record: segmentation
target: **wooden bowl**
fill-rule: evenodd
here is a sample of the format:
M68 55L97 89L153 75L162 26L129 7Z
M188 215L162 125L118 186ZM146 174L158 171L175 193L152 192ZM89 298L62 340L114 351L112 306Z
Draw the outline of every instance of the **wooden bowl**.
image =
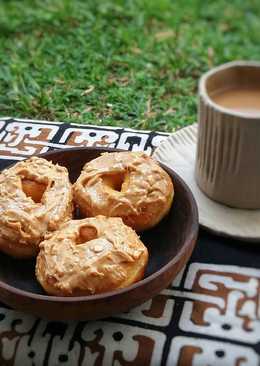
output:
M149 262L144 279L126 288L107 293L97 295L76 297L59 297L46 295L36 280L35 275L35 260L20 260L14 259L0 252L0 300L13 308L45 318L57 320L67 320L71 319L84 320L102 318L125 311L146 301L168 286L189 259L195 245L198 233L198 215L196 203L190 190L180 177L172 170L163 166L172 178L174 183L175 193L174 202L169 215L154 228L141 234L141 238L149 250ZM108 149L102 148L73 148L66 150L53 151L40 155L45 158L68 168L72 183L77 179L85 163L97 157ZM111 149L108 151L118 151Z

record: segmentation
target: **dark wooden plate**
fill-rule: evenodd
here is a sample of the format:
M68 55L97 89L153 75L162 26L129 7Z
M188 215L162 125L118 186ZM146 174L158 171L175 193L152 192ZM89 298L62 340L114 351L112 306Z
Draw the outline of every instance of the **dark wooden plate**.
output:
M102 318L125 311L144 302L158 293L169 285L189 259L194 247L198 233L198 215L196 203L190 190L180 177L172 170L163 166L173 179L175 190L175 196L173 205L169 214L157 227L141 234L141 238L148 248L149 252L149 261L144 279L127 288L99 295L76 297L59 297L46 295L37 282L35 276L35 260L16 260L0 252L0 300L16 309L42 317L55 320L76 319L85 320ZM72 182L76 180L84 164L108 150L104 148L74 148L66 150L52 151L40 156L67 167L70 173L70 178Z

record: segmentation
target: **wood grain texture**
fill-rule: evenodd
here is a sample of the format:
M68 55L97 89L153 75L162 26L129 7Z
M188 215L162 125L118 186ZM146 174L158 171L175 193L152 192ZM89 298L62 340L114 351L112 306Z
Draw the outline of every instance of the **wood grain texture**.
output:
M67 320L72 319L83 320L103 318L115 314L126 311L144 302L157 294L163 289L167 287L187 262L193 250L198 234L198 216L196 203L189 189L179 176L169 168L165 168L173 179L175 190L175 196L172 208L168 216L155 228L141 234L141 238L148 248L150 257L144 279L127 288L99 295L76 297L58 297L45 295L35 278L34 269L35 261L19 261L0 253L0 300L16 309L45 318L57 320ZM99 148L75 148L67 150L54 151L41 155L47 159L65 166L69 169L71 182L76 180L84 164L99 155L107 149Z

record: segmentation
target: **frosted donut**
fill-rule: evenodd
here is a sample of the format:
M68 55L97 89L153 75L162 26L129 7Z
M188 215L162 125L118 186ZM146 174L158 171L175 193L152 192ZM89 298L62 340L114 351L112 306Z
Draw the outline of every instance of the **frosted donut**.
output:
M34 157L18 163L10 168L3 171L0 175L0 250L14 257L25 258L36 256L38 249L39 242L43 240L45 234L49 231L55 230L66 220L70 219L72 214L72 189L69 180L67 168L52 164L52 163L42 158Z
M148 258L148 251L135 232L129 227L124 224L121 218L109 218L101 216L79 220L72 220L67 222L56 232L49 234L48 238L40 244L40 251L37 257L36 266L36 276L40 284L48 294L60 296L76 296L97 294L114 290L126 287L139 280L143 277Z
M110 217L121 217L125 223L138 231L146 230L156 225L168 212L171 206L174 194L173 184L171 179L167 172L163 170L155 160L143 153L133 152L118 152L114 153L106 153L86 164L73 187L74 199L81 211L86 217L90 217L98 215L104 215Z

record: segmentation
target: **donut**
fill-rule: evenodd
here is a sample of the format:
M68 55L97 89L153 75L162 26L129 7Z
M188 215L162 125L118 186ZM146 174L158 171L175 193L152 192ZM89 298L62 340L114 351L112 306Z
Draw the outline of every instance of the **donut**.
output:
M134 230L124 224L121 218L109 218L102 216L98 216L93 218L87 218L80 220L71 220L67 222L58 230L49 234L45 241L40 244L40 250L36 262L36 277L43 288L49 295L66 296L77 296L98 294L126 287L141 279L144 274L148 259L148 251L137 235Z
M3 171L0 175L0 250L14 257L21 258L29 258L37 255L39 243L43 240L46 232L55 230L66 220L70 220L72 213L72 188L69 180L67 168L55 165L45 159L37 157L33 157L27 160L22 161Z
M86 163L79 177L73 187L74 200L80 209L81 213L86 217L93 217L99 215L103 215L109 217L121 217L125 223L137 231L142 231L151 228L160 222L170 209L174 194L174 190L172 180L166 171L162 169L158 163L152 158L143 153L135 152L115 152L111 153L105 153L90 162Z

